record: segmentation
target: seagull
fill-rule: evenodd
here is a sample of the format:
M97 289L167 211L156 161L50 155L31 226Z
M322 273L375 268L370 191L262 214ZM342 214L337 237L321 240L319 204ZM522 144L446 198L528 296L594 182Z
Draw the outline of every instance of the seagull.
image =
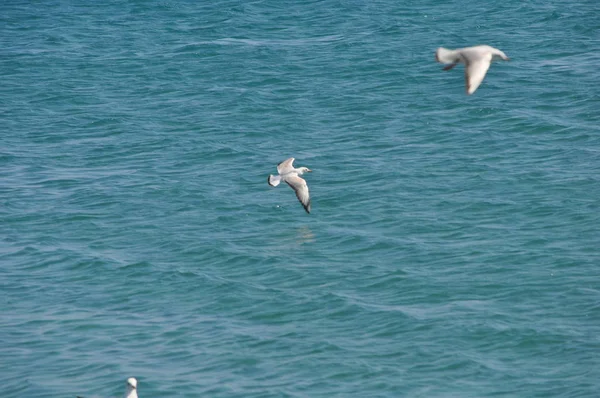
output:
M295 192L298 199L303 206L306 212L310 214L311 204L308 187L305 180L300 177L302 175L306 172L311 172L313 171L306 167L294 168L292 164L296 158L292 157L278 164L277 169L279 175L269 175L268 180L269 185L275 187L279 185L281 181L286 182Z
M459 63L465 63L465 73L466 89L467 95L473 94L479 86L484 78L489 68L492 61L501 59L509 62L509 58L500 50L487 45L479 45L477 46L469 47L453 50L448 49L441 47L436 50L435 58L437 62L448 64L443 70L450 70Z
M132 377L127 379L126 386L126 390L124 396L124 398L138 398L137 391L137 380ZM84 397L78 396L76 397L78 398L82 398Z
M131 377L127 379L126 390L124 397L125 398L138 398L137 391L137 381L135 378Z

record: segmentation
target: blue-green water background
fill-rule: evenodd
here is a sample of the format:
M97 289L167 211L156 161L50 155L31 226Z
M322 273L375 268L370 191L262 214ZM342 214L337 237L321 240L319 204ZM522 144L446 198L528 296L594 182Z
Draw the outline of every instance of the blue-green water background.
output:
M600 389L600 7L596 1L276 1L119 1L3 2L0 6L0 380L3 397L115 396L123 392L126 377L138 377L140 397L448 397L531 396L595 397ZM453 48L485 43L505 50L512 62L494 64L476 94L465 96L462 66L445 73L433 58L437 46ZM271 189L265 180L279 162L291 156L315 171L307 176L313 199L313 213L307 216L287 185Z

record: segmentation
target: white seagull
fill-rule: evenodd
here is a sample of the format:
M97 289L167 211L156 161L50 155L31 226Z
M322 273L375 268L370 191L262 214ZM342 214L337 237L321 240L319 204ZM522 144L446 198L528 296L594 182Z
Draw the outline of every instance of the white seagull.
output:
M138 398L137 391L137 381L135 378L131 377L127 379L126 391L124 397L125 398Z
M269 185L276 187L282 181L286 182L295 192L298 199L303 206L307 213L310 213L311 208L311 204L308 187L305 180L300 177L302 175L306 172L311 172L311 170L306 167L294 168L292 164L296 158L292 157L278 164L277 169L279 175L269 175L268 180Z
M510 59L500 50L487 45L480 45L476 46L452 50L441 47L436 50L436 61L441 63L448 64L443 70L450 70L459 63L465 63L465 71L466 91L468 95L473 94L479 86L484 78L489 68L492 61L501 60L507 61Z
M132 377L127 379L126 384L126 390L124 396L124 398L138 398L137 391L137 380ZM84 397L78 396L76 397L78 398L82 398Z

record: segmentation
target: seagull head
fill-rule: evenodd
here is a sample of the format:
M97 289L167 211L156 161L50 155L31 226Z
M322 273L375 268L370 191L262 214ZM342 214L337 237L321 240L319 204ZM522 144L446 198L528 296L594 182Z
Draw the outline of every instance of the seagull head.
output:
M134 378L132 377L127 379L127 385L128 389L136 389L137 387L137 380Z

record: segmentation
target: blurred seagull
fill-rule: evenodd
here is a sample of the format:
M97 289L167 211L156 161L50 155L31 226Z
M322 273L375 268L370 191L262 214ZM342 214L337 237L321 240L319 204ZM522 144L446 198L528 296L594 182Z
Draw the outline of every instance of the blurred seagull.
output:
M131 377L127 379L126 390L124 397L125 398L138 398L137 391L137 381L135 378Z
M298 199L303 206L307 213L310 213L311 208L311 204L308 187L305 180L300 177L302 175L306 172L311 172L311 170L306 167L294 168L292 164L296 158L292 157L278 164L277 169L279 175L269 175L268 180L269 185L276 187L282 181L286 182L295 192Z
M441 47L436 50L436 61L442 63L449 64L442 69L445 70L450 70L459 63L465 63L465 71L466 91L468 95L473 94L479 86L484 78L489 68L492 61L499 60L509 60L505 53L500 50L487 45L476 46L452 50Z
M126 390L124 396L124 398L138 398L137 391L137 380L132 377L127 379L126 386ZM78 398L82 398L84 397L78 396L76 397Z

